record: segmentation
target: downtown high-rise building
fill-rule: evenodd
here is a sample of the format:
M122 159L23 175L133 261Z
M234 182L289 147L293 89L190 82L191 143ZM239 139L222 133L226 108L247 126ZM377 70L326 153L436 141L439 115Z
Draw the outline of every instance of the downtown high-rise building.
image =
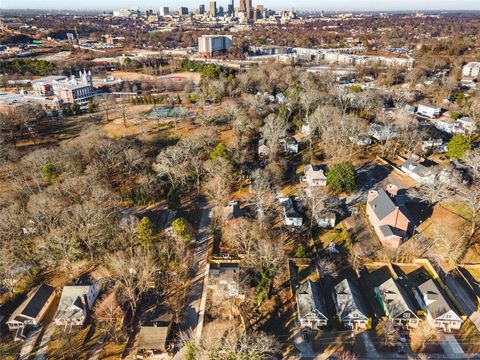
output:
M200 15L204 15L205 13L205 6L206 5L203 4L199 5L199 13Z
M216 1L210 1L209 10L209 14L211 17L215 17L217 16L217 12Z
M217 16L222 17L224 16L224 10L223 6L220 6L218 7Z
M250 20L251 18L252 20L253 9L252 4L252 0L240 0L239 5L238 11L244 13L246 18Z
M190 13L189 12L187 7L181 7L180 10L180 15L185 16L186 16Z
M169 7L160 7L159 15L162 16L168 16L169 14Z

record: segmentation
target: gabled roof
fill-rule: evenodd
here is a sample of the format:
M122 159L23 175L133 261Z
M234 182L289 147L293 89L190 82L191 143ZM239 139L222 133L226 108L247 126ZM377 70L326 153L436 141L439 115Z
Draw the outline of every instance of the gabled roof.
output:
M425 282L421 284L418 288L421 293L427 309L430 314L434 319L447 313L448 312L452 311L458 316L452 305L449 300L440 290L432 279L430 279Z
M379 227L379 229L384 237L397 236L401 237L405 237L406 235L406 233L405 232L393 227L389 225L383 225Z
M363 303L360 292L358 288L355 283L346 278L343 280L334 287L334 290L338 307L339 316L342 318L348 316L352 312L357 310L367 317L367 312Z
M297 304L299 315L301 318L313 311L317 311L327 320L324 304L319 290L318 285L309 279L298 287L296 294Z
M88 292L91 286L91 285L75 285L71 286L66 286L63 288L58 308L54 318L59 319L70 319L75 318L82 317L84 313L84 306L89 306L86 304L84 305L82 299Z
M407 159L401 166L411 171L421 177L429 176L431 172L430 169L423 165L414 161L413 159Z
M379 285L377 289L380 293L388 311L393 318L397 317L407 311L411 312L416 318L416 312L410 300L404 292L392 278L390 278Z
M291 198L289 197L288 199L283 202L284 212L285 212L285 216L289 218L302 218L302 214L298 211L295 201Z
M40 313L49 299L51 297L55 290L53 287L43 284L42 284L29 294L27 298L17 309L12 315L11 319L22 322L26 318L30 318L35 319Z
M371 201L369 203L379 221L383 219L396 210L396 205L392 197L388 195L384 189L380 189L377 196Z

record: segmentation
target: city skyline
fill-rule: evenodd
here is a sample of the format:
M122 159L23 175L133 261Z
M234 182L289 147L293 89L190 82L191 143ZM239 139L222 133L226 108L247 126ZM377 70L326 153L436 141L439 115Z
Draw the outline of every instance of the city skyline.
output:
M463 0L459 1L447 0L441 0L434 2L423 0L418 1L412 0L406 0L399 4L395 2L388 4L382 1L374 0L363 1L361 4L348 0L333 1L333 0L324 1L320 4L314 0L298 0L292 7L292 3L285 0L278 1L270 0L263 1L254 1L253 6L260 4L276 10L284 10L294 8L297 10L354 11L396 11L419 10L480 10L480 2L477 0ZM157 9L163 6L167 6L173 9L178 9L182 6L186 6L190 9L197 9L200 4L208 5L210 1L185 0L179 3L178 1L137 1L133 0L104 1L100 7L98 1L89 0L83 1L81 7L74 3L68 3L62 0L53 0L49 2L45 2L37 0L20 0L15 2L7 2L2 4L1 8L8 9L41 9L90 10L111 10L121 8L139 7L141 9ZM223 4L227 5L231 2L227 0L223 1L217 1L217 7ZM235 8L239 7L239 1L235 1Z

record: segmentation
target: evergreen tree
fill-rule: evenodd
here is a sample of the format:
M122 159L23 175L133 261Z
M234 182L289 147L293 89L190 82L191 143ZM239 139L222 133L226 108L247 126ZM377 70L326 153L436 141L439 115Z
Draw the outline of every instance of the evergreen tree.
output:
M348 193L353 192L356 188L356 171L353 165L347 162L343 162L332 165L327 175L327 183L331 190L335 192L344 192Z
M146 250L149 250L153 246L156 235L155 229L153 224L148 217L143 217L137 227L137 233L138 239L140 246Z
M457 134L452 137L447 147L448 149L447 155L452 158L463 158L463 157L467 151L471 150L472 146L471 142L466 136L458 134Z

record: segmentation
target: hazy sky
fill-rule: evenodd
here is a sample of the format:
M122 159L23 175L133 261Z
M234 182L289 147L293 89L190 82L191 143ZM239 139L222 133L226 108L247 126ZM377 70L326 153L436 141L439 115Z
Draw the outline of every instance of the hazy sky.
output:
M262 4L269 8L276 9L289 9L293 7L300 10L339 10L343 11L350 10L409 10L413 9L436 10L442 9L449 10L463 9L474 10L480 10L480 0L405 0L399 1L371 0L298 0L294 1L288 0L253 0L253 4ZM198 8L198 4L208 4L210 0L97 0L82 0L78 1L56 0L0 0L0 8L17 8L50 9L113 9L139 6L142 9L156 9L161 6L167 6L176 10L179 6L186 6L192 9ZM226 8L227 0L217 0L217 6L223 5ZM235 6L238 6L238 0L235 0Z

